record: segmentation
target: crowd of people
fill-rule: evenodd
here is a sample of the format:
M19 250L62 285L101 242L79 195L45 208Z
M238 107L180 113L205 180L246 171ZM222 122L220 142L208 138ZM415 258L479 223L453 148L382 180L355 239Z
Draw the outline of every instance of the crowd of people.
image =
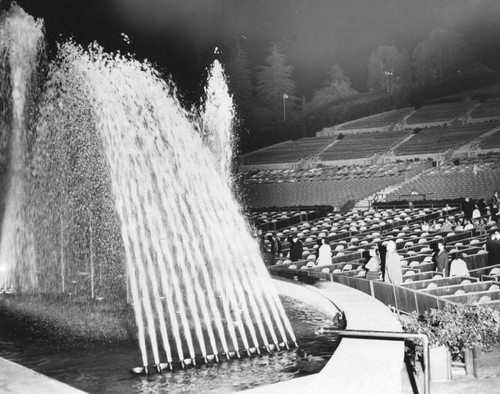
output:
M481 236L487 236L487 225L496 224L498 219L499 196L496 191L487 205L482 198L476 201L466 198L462 207L463 211L463 218L450 217L446 214L441 218L429 222L424 220L421 225L421 234L438 233L446 233L473 230ZM363 268L366 272L365 278L369 280L377 280L381 278L383 281L395 284L403 283L401 257L397 252L396 243L391 239L371 246L369 250L363 252ZM441 239L430 244L432 251L432 261L434 265L434 271L439 273L446 277L470 275L467 264L460 252L454 252L449 257L444 240ZM307 267L317 267L332 265L332 250L326 237L317 240L314 259L308 258ZM269 247L265 248L264 238L260 235L261 244L267 257L265 262L269 265L275 265L278 258L282 256L282 241L273 233L267 238ZM500 264L500 232L497 230L487 237L485 246L488 253L488 265ZM300 238L296 236L286 238L289 259L292 263L303 259L304 246ZM446 213L446 208L442 211Z

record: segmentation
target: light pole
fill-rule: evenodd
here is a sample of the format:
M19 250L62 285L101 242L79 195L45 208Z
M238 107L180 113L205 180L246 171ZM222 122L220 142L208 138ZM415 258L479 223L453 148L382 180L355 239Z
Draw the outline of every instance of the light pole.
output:
M286 99L288 99L288 95L285 93L283 93L283 120L285 124L286 122Z
M389 87L389 78L392 77L393 73L392 71L385 71L384 73L386 77L386 90L388 94L390 92Z

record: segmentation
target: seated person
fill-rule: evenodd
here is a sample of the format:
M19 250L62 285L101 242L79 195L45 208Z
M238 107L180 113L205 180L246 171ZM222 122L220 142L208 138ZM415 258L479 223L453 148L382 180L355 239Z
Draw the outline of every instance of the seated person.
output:
M470 221L472 220L467 219L465 224L463 228L464 232L465 231L473 230L474 228L474 226L472 222Z

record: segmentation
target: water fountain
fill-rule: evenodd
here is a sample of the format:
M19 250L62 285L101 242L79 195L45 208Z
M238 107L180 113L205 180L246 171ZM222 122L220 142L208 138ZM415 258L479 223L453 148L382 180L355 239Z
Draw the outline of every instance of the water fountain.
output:
M230 178L232 108L220 64L214 63L201 122L193 121L191 115L179 105L172 83L164 81L151 65L120 54L111 55L95 44L86 50L71 42L61 43L56 59L49 63L42 90L30 89L30 81L37 75L37 64L43 45L43 23L33 19L16 5L0 23L0 41L4 74L8 76L12 106L8 176L10 184L6 199L0 250L0 287L3 291L63 298L67 302L85 299L109 302L129 302L133 306L142 365L136 372L167 369L216 360L279 350L296 344L292 328L261 259L259 249L232 191Z

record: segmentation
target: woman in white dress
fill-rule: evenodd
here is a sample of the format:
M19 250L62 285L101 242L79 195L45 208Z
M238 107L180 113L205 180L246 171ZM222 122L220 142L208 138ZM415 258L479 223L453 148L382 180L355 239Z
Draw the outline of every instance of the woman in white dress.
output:
M321 238L321 247L320 245L319 250L318 259L317 257L316 265L319 266L331 265L332 263L331 247L330 246L325 238Z

